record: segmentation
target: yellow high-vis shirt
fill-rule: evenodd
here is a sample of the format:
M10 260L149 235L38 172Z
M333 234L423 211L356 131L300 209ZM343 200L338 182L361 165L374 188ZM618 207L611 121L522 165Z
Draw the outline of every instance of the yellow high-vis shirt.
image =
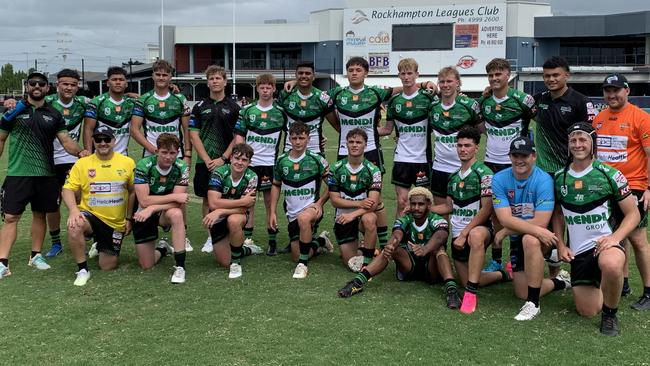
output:
M63 188L81 192L81 201L78 206L80 210L89 212L114 229L121 231L125 230L125 221L128 198L128 187L133 186L135 163L131 158L115 152L110 160L100 160L95 154L79 159L72 167Z

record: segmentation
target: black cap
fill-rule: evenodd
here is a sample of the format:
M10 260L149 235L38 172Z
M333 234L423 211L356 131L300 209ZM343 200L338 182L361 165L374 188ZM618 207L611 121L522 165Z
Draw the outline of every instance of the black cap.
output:
M112 139L116 138L115 137L113 130L113 129L105 125L101 125L96 127L93 132L93 137L103 135L111 138Z
M527 137L519 136L512 141L510 147L509 154L520 154L529 155L536 152L534 143L531 139Z
M628 82L625 76L621 74L617 73L615 73L607 76L604 81L602 85L603 89L607 87L625 88L629 88Z
M38 72L33 72L28 75L27 80L30 80L36 77L40 78L47 82L49 82L48 78L42 73Z

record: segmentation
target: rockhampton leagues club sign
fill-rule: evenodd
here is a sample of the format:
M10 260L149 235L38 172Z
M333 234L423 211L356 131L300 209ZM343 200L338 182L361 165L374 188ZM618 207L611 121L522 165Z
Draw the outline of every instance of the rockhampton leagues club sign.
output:
M435 73L442 67L452 65L457 67L462 74L485 74L485 65L495 57L505 57L506 35L506 3L502 3L404 7L360 8L349 8L344 10L344 58L346 62L350 57L361 56L369 60L371 75L396 75L399 59L413 57L419 62L421 72Z

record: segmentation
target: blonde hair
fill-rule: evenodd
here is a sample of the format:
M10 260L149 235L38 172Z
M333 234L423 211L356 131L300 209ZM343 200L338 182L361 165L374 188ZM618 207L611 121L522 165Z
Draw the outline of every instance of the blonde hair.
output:
M417 72L418 70L418 64L416 60L412 58L406 58L401 60L400 60L397 67L399 72L410 70L411 71Z
M449 75L453 75L458 81L460 87L461 83L460 74L456 68L452 66L448 66L441 68L438 74L438 78Z
M273 86L275 86L276 82L276 79L274 75L270 74L261 74L256 77L256 86L259 86L263 84L269 84Z
M433 196L431 192L426 188L422 187L413 187L408 193L408 197L409 201L413 196L423 196L430 202L428 203L433 203Z

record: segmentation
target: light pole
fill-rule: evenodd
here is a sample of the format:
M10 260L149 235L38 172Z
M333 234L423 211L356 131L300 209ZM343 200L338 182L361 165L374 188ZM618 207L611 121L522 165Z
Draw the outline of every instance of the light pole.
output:
M233 42L232 40L233 51L232 80L233 78L232 87L232 92L233 96L236 96L236 19L236 4L235 0L232 0L232 26Z

